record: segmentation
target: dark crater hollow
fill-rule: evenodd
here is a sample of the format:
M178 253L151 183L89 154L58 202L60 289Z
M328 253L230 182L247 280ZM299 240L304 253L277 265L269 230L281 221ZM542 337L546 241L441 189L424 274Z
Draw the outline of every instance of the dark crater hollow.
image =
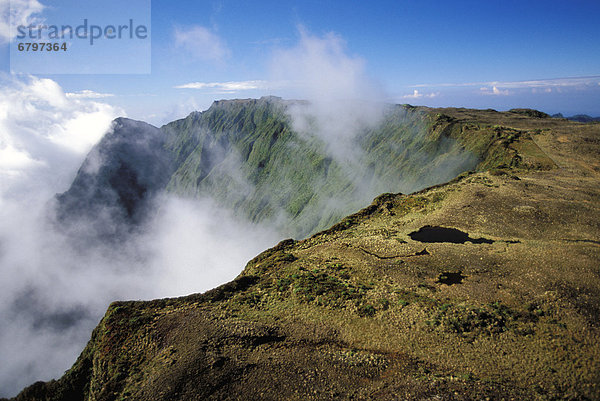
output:
M467 277L461 274L461 272L442 272L438 277L437 282L442 284L451 285L458 284L462 284L463 279Z
M468 233L462 231L457 229L437 226L431 226L427 225L422 227L417 231L409 233L410 238L416 241L428 243L450 243L463 244L466 242L470 242L474 244L480 244L484 243L489 244L493 243L494 241L484 238L471 238Z

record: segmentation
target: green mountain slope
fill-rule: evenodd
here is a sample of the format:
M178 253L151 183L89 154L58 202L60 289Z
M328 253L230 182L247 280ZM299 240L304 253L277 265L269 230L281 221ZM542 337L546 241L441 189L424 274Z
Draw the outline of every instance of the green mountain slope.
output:
M450 179L461 172L475 167L478 162L477 156L466 150L462 144L439 133L430 133L426 114L421 111L400 106L390 107L381 124L360 134L351 143L352 160L341 160L328 150L327 145L318 134L300 134L293 131L287 109L294 103L271 97L258 100L240 100L215 102L207 112L192 114L183 120L176 121L162 128L173 138L167 147L173 152L178 167L167 187L169 191L186 196L211 196L221 205L232 209L252 221L276 223L288 235L302 237L328 226L349 212L355 211L379 193L388 191L409 192Z
M447 181L464 171L485 168L490 165L521 163L507 148L522 134L501 128L477 125L466 126L449 116L409 106L388 106L381 121L357 133L349 133L341 155L339 149L333 149L316 126L310 134L293 131L289 108L301 103L269 97L255 100L216 101L207 111L193 113L158 129L143 123L125 120L115 123L115 129L90 154L68 192L59 196L59 214L63 220L83 217L90 221L103 214L114 219L98 226L107 226L110 234L125 221L139 222L153 206L152 197L164 190L184 197L211 198L244 219L274 225L283 235L301 238L327 227L345 215L359 209L382 192L411 192ZM89 203L96 206L85 216ZM89 173L89 165L95 165L95 172ZM110 213L100 213L104 206Z
M598 126L511 113L457 109L419 110L431 124L427 135L454 138L481 157L482 172L464 174L452 181L410 195L383 194L369 206L303 241L287 240L251 259L238 279L206 293L148 302L113 302L75 365L58 381L36 383L19 394L16 400L243 400L252 399L275 400L396 400L511 400L591 400L600 398L600 349L598 345L600 305L600 226L600 189L600 131Z

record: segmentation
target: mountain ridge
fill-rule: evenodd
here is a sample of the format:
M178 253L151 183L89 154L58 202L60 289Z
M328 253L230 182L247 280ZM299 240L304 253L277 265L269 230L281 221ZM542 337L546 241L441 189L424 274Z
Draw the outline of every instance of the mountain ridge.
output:
M505 399L597 399L600 350L597 344L600 289L598 270L600 234L598 200L600 133L596 126L518 114L482 110L418 108L426 112L431 136L460 137L464 146L485 153L476 170L408 195L382 194L370 206L303 240L285 240L251 260L237 279L203 294L164 300L113 302L77 361L62 379L27 387L15 400L112 399L164 400L191 399L442 399L446 400Z
M254 222L270 221L291 236L302 237L328 226L344 215L359 208L379 193L389 191L411 192L422 187L448 180L460 172L475 167L478 158L462 146L459 139L449 137L451 129L428 132L431 123L419 109L400 106L389 106L384 118L380 123L350 138L352 157L345 161L328 152L323 138L314 134L302 134L295 131L287 107L307 104L299 101L286 101L272 96L259 99L217 101L205 112L196 112L158 128L130 121L133 136L143 126L148 131L141 136L153 141L153 145L142 144L128 156L117 149L130 146L126 125L117 131L118 135L108 136L91 152L83 166L92 164L89 160L99 153L94 162L102 164L101 177L94 177L80 169L71 189L58 197L59 217L83 215L75 206L89 203L101 206L103 199L114 218L105 224L113 232L113 226L120 227L123 218L136 221L135 216L145 214L146 196L162 190L184 197L209 197L244 218ZM140 159L156 159L159 163L158 173L164 175L148 182L142 175L145 164ZM387 147L385 143L397 143L398 149ZM133 159L130 167L126 157ZM100 214L95 209L91 215Z

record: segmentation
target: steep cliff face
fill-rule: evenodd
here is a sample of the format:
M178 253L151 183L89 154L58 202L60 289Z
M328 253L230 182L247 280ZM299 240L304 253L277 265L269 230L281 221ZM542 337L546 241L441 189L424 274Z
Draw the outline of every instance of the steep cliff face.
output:
M454 121L433 118L424 110L402 106L389 106L381 121L356 133L348 134L346 149L333 151L318 132L299 133L293 130L288 108L297 103L274 98L264 98L257 100L216 101L208 111L191 113L187 118L173 122L159 129L143 123L124 119L117 120L113 131L90 153L69 191L59 197L59 214L65 222L74 216L91 220L103 215L106 236L124 227L122 223L140 223L155 193L164 190L186 197L213 199L220 205L253 222L262 222L277 226L283 234L300 238L329 226L346 214L356 211L379 193L392 191L406 193L446 181L466 170L474 169L488 149L467 149L459 135L453 131Z
M338 148L334 151L319 132L299 133L293 130L289 108L297 104L272 97L255 100L217 101L207 112L197 113L163 127L172 139L168 146L175 156L177 168L168 185L168 190L181 195L193 197L209 196L251 221L275 223L287 235L302 237L329 226L346 214L357 210L379 193L388 191L409 192L447 180L466 170L474 168L479 161L478 156L465 149L462 143L441 133L431 132L431 123L426 112L401 106L389 107L380 122L358 133L349 133L346 154L340 156Z
M598 345L600 234L598 200L600 196L600 129L596 126L511 113L449 109L429 111L432 134L456 139L481 157L482 172L465 173L449 182L410 195L382 194L369 206L303 241L287 240L253 258L236 280L203 294L146 302L113 302L74 367L56 382L37 383L23 391L16 400L184 400L195 399L220 400L439 399L446 400L559 399L588 400L600 398L600 349Z
M165 187L174 169L170 154L165 149L165 135L161 130L146 123L118 117L113 123L111 129L91 151L84 161L68 191L57 196L57 219L69 230L73 230L77 236L118 240L127 232L145 219L155 195ZM85 226L85 231L80 230Z
M519 158L517 147L529 144L526 134L497 125L466 124L448 115L406 105L387 106L381 119L371 126L348 135L342 148L334 150L319 131L299 133L293 130L289 108L298 103L271 97L257 100L216 101L206 112L194 112L184 119L175 121L159 129L144 123L125 119L116 120L113 129L90 153L69 190L58 197L59 216L63 222L85 220L92 223L105 238L127 230L143 221L156 194L164 190L184 197L213 199L223 207L250 221L267 223L278 228L282 235L300 238L326 228L344 216L359 209L380 193L387 192L410 193L426 187L445 182L463 172L498 165L516 166L527 162Z

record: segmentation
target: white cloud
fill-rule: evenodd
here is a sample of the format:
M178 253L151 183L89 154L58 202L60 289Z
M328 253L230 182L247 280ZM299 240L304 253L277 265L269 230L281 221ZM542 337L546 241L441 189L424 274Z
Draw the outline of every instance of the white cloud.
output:
M576 77L552 79L533 80L523 81L513 81L498 83L497 84L503 87L511 89L547 88L570 87L582 87L597 84L595 83L600 83L600 76L593 76L591 77Z
M45 7L37 0L0 0L0 44L9 42L11 39L11 33L16 26L34 24L41 21L37 15L42 12Z
M364 59L348 54L344 40L338 35L334 33L328 33L322 37L314 36L301 27L299 31L300 35L300 41L295 47L277 50L274 54L271 61L271 74L276 82L287 82L289 87L295 89L299 96L312 101L321 100L380 100L383 96L383 89L366 74L366 63Z
M12 177L20 176L19 172L25 169L29 168L37 163L43 165L42 162L34 160L28 152L24 150L18 150L11 143L6 143L4 147L0 148L0 170L3 174Z
M188 28L175 28L174 34L175 46L183 49L195 57L201 59L210 61L221 62L230 56L230 51L226 45L220 37L207 28L200 26L193 26Z
M95 99L113 97L114 95L115 94L104 93L100 93L90 90L82 90L78 92L74 92L66 93L65 94L67 98L76 99Z
M233 92L258 89L265 89L269 87L268 81L254 80L248 81L240 81L218 82L193 82L175 86L175 88L184 89L212 89L225 92Z
M208 200L197 202L161 195L157 212L140 233L118 245L72 246L73 238L48 222L54 194L65 191L92 145L109 129L112 119L123 112L114 107L81 97L68 96L54 80L31 77L20 79L0 75L0 276L0 397L12 396L25 386L37 381L58 378L74 362L110 302L119 299L149 299L203 291L230 280L240 273L246 261L279 240L281 235L271 228L240 221ZM92 229L82 222L78 227L83 233ZM232 171L240 171L236 163ZM38 363L42 354L45 363Z
M439 94L439 92L424 94L415 89L413 92L413 94L405 95L402 97L405 98L416 99L425 97L426 98L433 98L438 96Z
M173 196L168 196L160 202L161 211L151 224L147 233L138 239L140 249L145 249L145 254L153 255L147 266L147 271L151 272L145 280L146 292L145 297L155 297L174 296L207 290L235 278L249 259L268 247L274 245L281 237L272 226L255 224L235 218L230 211L225 210L216 203L208 199L200 200L181 199Z
M65 188L49 188L54 184L59 183L66 184L85 154L95 144L108 128L111 121L124 112L108 105L88 100L68 97L54 80L32 77L18 79L9 77L0 81L0 152L2 156L0 164L0 177L3 183L0 198L13 191L35 188L58 191Z
M480 88L481 93L487 95L494 95L507 96L511 94L508 90L504 90L500 89L496 86L493 86L491 89L487 87L484 87Z
M387 97L380 85L369 77L366 71L366 63L362 58L349 54L342 38L334 33L329 33L321 37L312 35L300 26L300 40L295 46L275 51L270 62L271 77L270 82L284 83L285 97L299 98L308 100L308 104L297 104L288 108L294 128L297 132L317 134L329 145L329 151L341 158L351 159L357 157L354 153L355 147L351 143L355 135L364 129L376 125L383 116L383 100Z
M496 95L508 95L511 93L507 90L501 90L499 89L495 86L493 86L492 91L493 94Z
M82 268L87 261L75 258L58 234L47 225L47 204L56 193L66 190L87 152L108 129L112 120L123 112L111 106L89 100L68 98L56 81L34 77L18 78L0 74L0 222L0 271L2 275L0 282L0 356L0 397L15 394L19 389L36 380L46 380L55 377L72 363L106 305L106 300L90 306L93 315L82 317L82 323L72 330L56 330L45 328L40 316L51 316L58 311L77 312L92 291L87 285L99 286L112 275L106 271L91 272ZM108 296L118 281L114 280L111 287L104 285L104 290ZM34 362L43 353L45 364Z
M600 76L587 76L585 77L571 77L551 79L528 80L520 81L500 81L478 82L456 83L422 84L412 85L413 88L437 88L446 87L450 88L457 87L481 87L481 89L487 91L491 94L495 94L493 89L495 86L499 94L503 94L499 88L505 88L504 92L508 89L520 90L521 89L539 89L544 90L556 88L584 88L592 86L600 85Z

